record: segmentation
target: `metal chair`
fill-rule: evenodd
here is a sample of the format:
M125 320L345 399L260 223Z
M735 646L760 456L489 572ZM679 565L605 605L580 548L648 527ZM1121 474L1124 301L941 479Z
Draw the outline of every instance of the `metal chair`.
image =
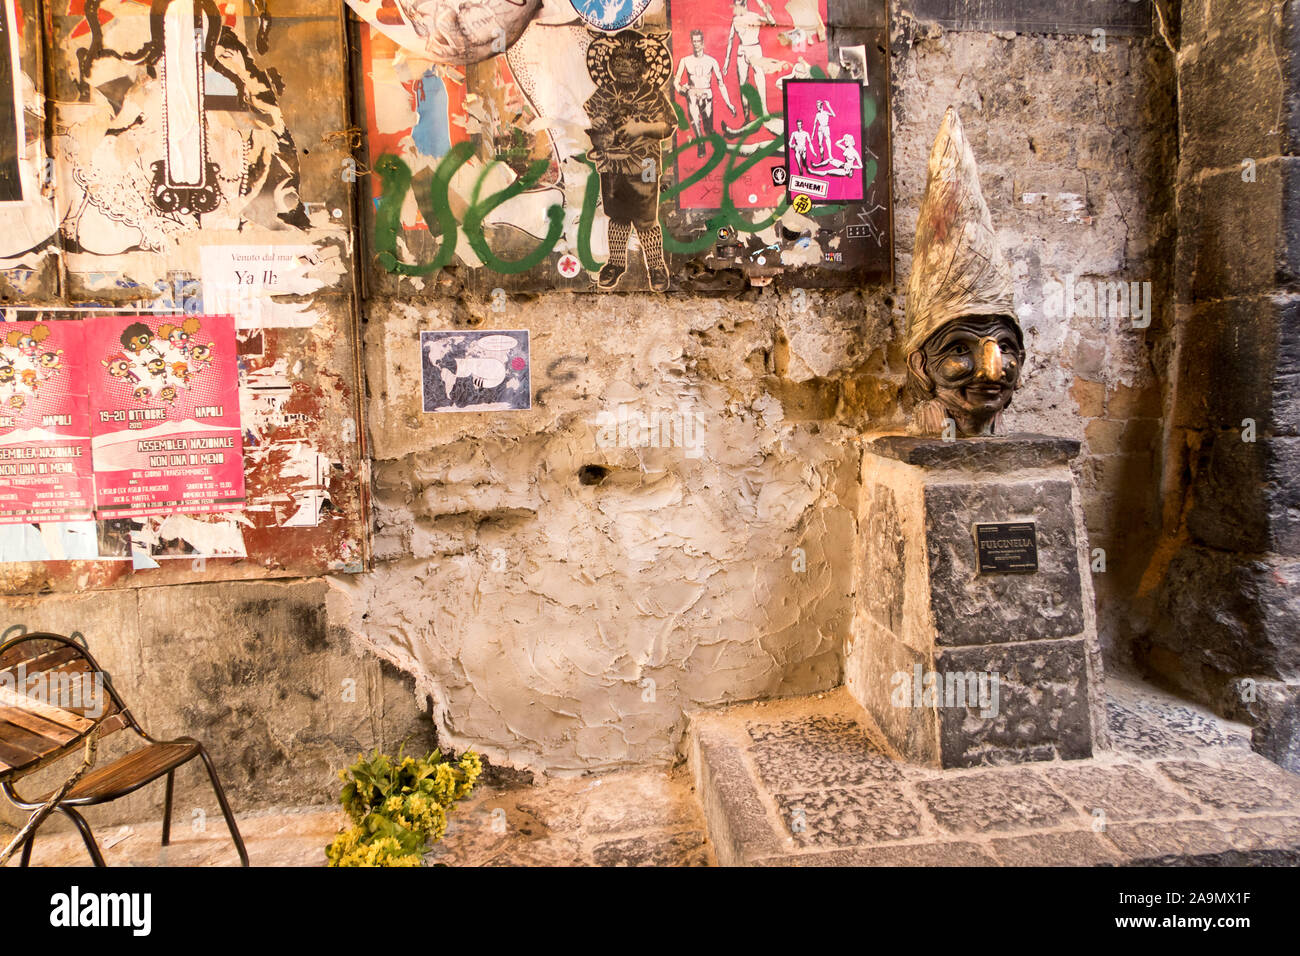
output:
M31 633L0 643L0 788L11 802L24 811L38 811L54 793L35 799L22 798L14 788L15 782L77 750L97 726L101 739L121 729L132 729L146 744L107 765L88 771L56 806L75 823L96 867L106 865L89 825L76 808L111 802L166 775L166 793L161 845L169 845L175 770L196 757L203 761L243 866L249 866L248 854L210 757L200 742L188 737L162 742L149 736L130 713L105 672L85 647L68 637L50 633ZM88 699L86 681L102 677L102 692L98 701ZM36 833L35 829L24 841L20 866L28 866ZM30 693L33 685L44 685L45 693Z

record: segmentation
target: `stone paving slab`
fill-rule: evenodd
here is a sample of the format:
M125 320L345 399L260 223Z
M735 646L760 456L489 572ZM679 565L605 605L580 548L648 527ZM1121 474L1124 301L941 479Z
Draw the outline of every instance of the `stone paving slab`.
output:
M1107 680L1112 747L1089 759L941 770L900 762L868 715L843 688L810 697L750 703L692 715L690 763L721 865L803 866L1286 865L1300 864L1300 779L1249 750L1249 730L1123 676Z

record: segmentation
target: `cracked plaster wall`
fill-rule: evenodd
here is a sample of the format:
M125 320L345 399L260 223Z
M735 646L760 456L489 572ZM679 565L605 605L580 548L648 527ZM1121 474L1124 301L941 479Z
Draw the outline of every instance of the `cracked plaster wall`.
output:
M502 314L469 297L416 308L397 296L369 300L364 341L374 500L375 569L364 576L332 578L330 617L376 654L415 675L419 693L429 696L442 743L477 748L499 763L563 773L673 760L689 710L741 699L821 691L841 682L841 652L851 619L859 435L902 427L901 298L889 289L805 298L754 289L735 299L556 294L511 298ZM1172 237L1170 194L1175 136L1171 58L1160 40L1111 39L1103 53L1087 38L950 33L918 27L895 8L892 42L896 269L904 285L928 152L946 106L958 105L975 149L994 220L1014 269L1030 359L1008 426L1085 440L1078 471L1091 545L1107 549L1107 572L1096 576L1100 630L1112 658L1122 658L1146 611L1136 592L1158 525L1156 474L1163 370L1168 360L1167 254ZM420 412L419 330L457 327L524 328L532 331L534 410L516 414L424 415ZM1083 281L1153 282L1151 327L1140 331L1117 319L1043 314L1044 288L1068 275ZM698 416L700 449L610 447L597 415L620 407L647 415L657 410Z

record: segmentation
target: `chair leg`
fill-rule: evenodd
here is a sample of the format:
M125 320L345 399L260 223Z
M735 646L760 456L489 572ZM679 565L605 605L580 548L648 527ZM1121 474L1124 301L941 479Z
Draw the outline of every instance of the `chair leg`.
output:
M36 833L34 829L28 836L24 843L20 863L20 867L29 867Z
M94 838L91 829L86 821L74 808L60 805L59 809L73 820L81 834L95 867L106 867L105 862Z
M170 842L170 830L172 814L174 779L174 771L169 771L166 776L165 802L164 815L162 826L162 833L161 846L168 846Z
M237 849L241 862L241 866L249 867L249 859L244 843L212 762L205 749L200 744L199 755L202 759L209 775L213 788L229 830Z

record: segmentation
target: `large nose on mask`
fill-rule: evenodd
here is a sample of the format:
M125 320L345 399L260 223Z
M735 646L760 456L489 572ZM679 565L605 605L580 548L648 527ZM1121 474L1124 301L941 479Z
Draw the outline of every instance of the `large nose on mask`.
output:
M979 370L981 377L991 381L1001 381L1003 374L1003 365L1000 346L996 340L991 338L981 340L979 354Z

